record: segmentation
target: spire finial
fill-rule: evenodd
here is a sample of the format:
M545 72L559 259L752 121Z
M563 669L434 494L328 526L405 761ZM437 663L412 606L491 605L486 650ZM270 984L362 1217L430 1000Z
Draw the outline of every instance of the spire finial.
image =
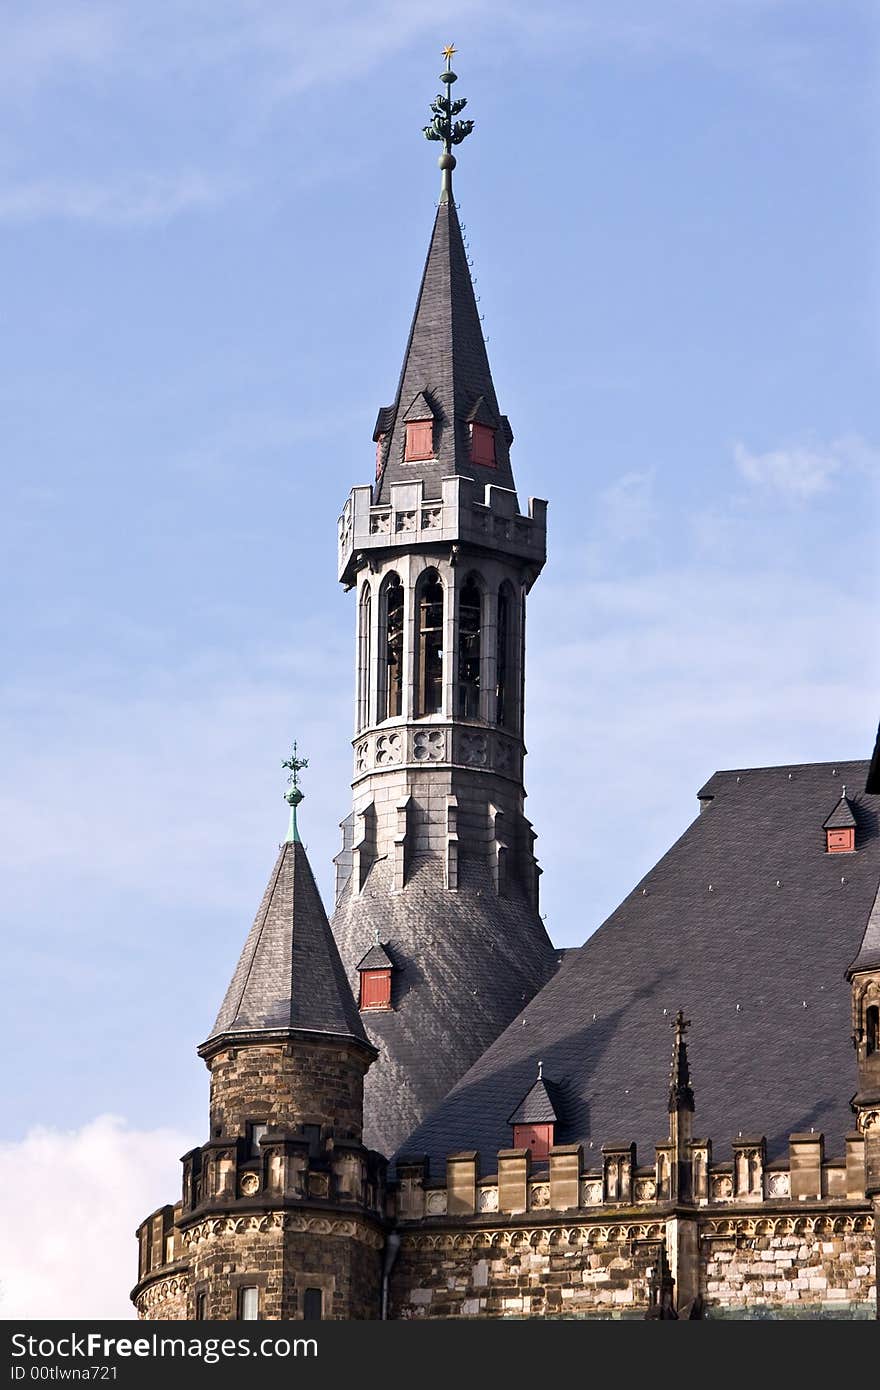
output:
M674 1030L674 1039L672 1061L670 1072L669 1101L669 1112L681 1109L694 1110L694 1096L690 1081L690 1077L686 1035L688 1029L691 1025L691 1021L685 1018L683 1010L679 1008L671 1024Z
M299 757L298 753L297 742L293 741L291 757L282 763L282 768L289 770L288 783L289 790L283 794L290 807L290 819L288 831L285 843L291 843L300 842L297 824L297 808L303 799L304 794L299 787L298 774L304 769L308 767L308 759Z
M458 79L451 66L452 56L457 52L453 44L447 44L442 51L447 66L439 78L445 85L445 93L438 94L431 106L433 118L430 124L424 128L424 134L428 140L443 142L444 148L438 162L442 172L440 202L451 200L451 175L456 163L452 150L453 145L460 144L472 131L475 123L470 119L462 121L455 119L468 103L465 98L455 99L451 98L451 86Z
M541 1080L543 1075L543 1061L539 1059L538 1064L538 1080Z

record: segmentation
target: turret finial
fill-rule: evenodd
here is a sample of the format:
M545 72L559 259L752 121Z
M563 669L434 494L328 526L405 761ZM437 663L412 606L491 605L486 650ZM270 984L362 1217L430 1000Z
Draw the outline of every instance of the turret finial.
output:
M543 1061L539 1059L538 1064L538 1080L541 1080L543 1075Z
M433 119L423 132L426 138L433 141L443 141L444 149L438 160L442 173L440 202L451 200L452 185L451 180L456 161L451 148L462 142L472 131L475 123L471 120L459 120L455 119L468 103L465 98L451 99L451 86L458 78L451 66L452 56L457 52L453 44L447 44L442 51L447 66L439 78L445 85L445 93L439 94L431 104Z
M290 807L290 819L288 831L285 843L291 843L300 842L297 824L297 808L303 799L304 794L299 787L298 780L298 773L308 767L308 759L299 757L298 753L297 742L293 742L291 757L282 763L282 768L289 770L288 783L289 790L283 795Z

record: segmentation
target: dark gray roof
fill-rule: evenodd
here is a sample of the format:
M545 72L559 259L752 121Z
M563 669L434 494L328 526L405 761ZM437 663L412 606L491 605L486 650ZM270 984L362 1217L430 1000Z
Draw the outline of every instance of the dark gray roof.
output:
M459 888L446 890L442 864L437 858L413 857L404 889L392 892L392 864L383 857L374 863L361 893L354 893L351 881L342 892L333 919L334 934L353 985L357 982L357 966L375 940L377 927L394 962L392 1010L371 1012L364 1020L369 1038L381 1053L365 1080L365 1144L391 1155L557 968L556 958L541 920L516 882L499 898L485 861L462 854L459 866ZM528 1073L504 1107L503 1121L533 1079L536 1059L530 1059Z
M303 845L297 841L283 844L212 1031L205 1047L221 1035L282 1030L294 1030L348 1037L368 1042Z
M880 967L880 888L872 908L858 952L850 967L850 973L866 970L874 970Z
M876 794L880 793L880 726L878 726L878 733L866 783L866 791L870 793Z
M426 496L439 497L441 477L458 474L511 489L515 486L508 456L512 433L499 411L456 209L453 201L442 201L438 208L394 406L380 411L379 419L386 438L383 454L385 466L374 493L376 502L390 501L389 483L424 478ZM414 419L409 407L421 393L425 393L435 420L436 461L404 465L405 414ZM479 420L496 428L496 468L471 463L468 420L481 397Z
M556 1142L582 1142L596 1154L609 1136L629 1136L638 1143L644 1163L666 1134L669 1081L669 1023L679 1005L693 1022L688 1041L694 1071L697 1124L723 1157L737 1131L766 1133L771 1158L785 1152L790 1132L823 1129L831 1152L840 1152L853 1120L848 1103L856 1082L850 1035L850 990L845 978L875 906L880 882L880 796L853 796L860 849L850 857L827 855L821 821L841 784L864 786L866 762L720 772L699 793L705 808L680 839L581 949L566 956L558 972L406 1141L405 1151L429 1153L435 1172L442 1172L446 1153L476 1147L488 1171L509 1139L506 1117L532 1081L537 1056L556 1080L560 1100Z
M851 804L848 798L844 794L836 804L832 812L823 823L822 829L827 830L855 828L857 823Z
M381 943L376 942L364 956L356 967L358 971L393 968L393 963Z
M558 1118L550 1092L550 1085L540 1075L520 1103L508 1118L508 1124L553 1124Z

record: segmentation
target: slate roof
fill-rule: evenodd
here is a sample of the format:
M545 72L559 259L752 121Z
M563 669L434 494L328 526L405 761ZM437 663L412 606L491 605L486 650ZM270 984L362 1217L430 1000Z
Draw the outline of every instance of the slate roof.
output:
M515 882L502 898L496 894L486 862L462 853L459 865L459 888L452 893L445 888L441 860L430 856L413 857L404 890L392 892L392 863L383 857L375 862L360 894L354 894L351 880L343 891L333 918L333 931L353 986L357 980L357 966L375 940L377 927L394 964L391 1011L372 1011L364 1020L369 1038L381 1053L365 1079L365 1144L391 1155L557 968L557 959L540 918ZM535 1076L535 1061L530 1059L527 1076L506 1104L503 1121Z
M356 969L360 971L393 968L393 963L381 943L376 942L357 965Z
M457 212L451 199L439 203L394 405L380 409L376 433L385 433L384 470L374 492L376 504L390 501L389 483L424 478L426 496L439 497L441 477L458 474L511 489L515 488L508 454L512 435L505 417L500 416ZM411 464L404 464L405 415L415 418L409 407L424 392L435 420L436 460ZM471 463L468 419L479 402L479 420L495 428L496 468Z
M844 795L837 803L831 813L823 823L822 828L826 830L847 829L856 828L857 822L851 804L848 798Z
M624 1135L638 1143L643 1162L652 1161L654 1145L668 1134L669 1024L679 1006L693 1022L688 1038L699 1131L712 1137L717 1157L726 1157L737 1131L766 1134L770 1158L785 1154L790 1132L822 1129L829 1154L843 1153L843 1136L853 1127L849 1099L857 1083L851 1043L850 992L845 976L872 921L869 950L880 950L880 830L880 795L854 794L858 850L848 857L827 854L821 823L842 784L864 786L866 762L716 772L699 794L705 810L580 950L569 953L554 976L460 1080L443 1102L405 1141L406 1153L428 1153L434 1172L441 1175L448 1152L479 1149L484 1172L494 1171L497 1150L510 1144L507 1116L531 1083L538 1056L556 1081L560 1098L557 1143L583 1142L588 1163L611 1137Z
M551 1124L556 1122L558 1118L551 1094L551 1084L539 1076L520 1103L509 1117L507 1124Z
M221 1035L282 1030L295 1030L352 1038L366 1044L367 1039L303 845L299 841L282 845L257 914L205 1048Z

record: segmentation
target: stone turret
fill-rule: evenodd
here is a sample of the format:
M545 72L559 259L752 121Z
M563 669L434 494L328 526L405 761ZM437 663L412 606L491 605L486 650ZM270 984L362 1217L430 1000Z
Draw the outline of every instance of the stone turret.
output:
M524 661L527 594L545 563L546 503L534 500L521 512L510 465L511 428L497 403L451 184L453 158L447 141L441 195L395 401L380 410L376 426L377 470L375 485L354 488L339 521L339 578L357 597L357 668L352 811L343 824L333 928L351 984L379 929L392 966L390 1006L363 1019L381 1058L366 1083L366 1141L390 1155L553 972L556 958L539 916L535 836L524 809Z
M209 1141L183 1156L183 1201L150 1216L139 1229L140 1275L133 1297L141 1316L156 1318L378 1318L385 1221L385 1159L362 1145L364 1076L377 1055L363 1029L296 825L294 802L291 824L211 1034L198 1050L211 1074Z

